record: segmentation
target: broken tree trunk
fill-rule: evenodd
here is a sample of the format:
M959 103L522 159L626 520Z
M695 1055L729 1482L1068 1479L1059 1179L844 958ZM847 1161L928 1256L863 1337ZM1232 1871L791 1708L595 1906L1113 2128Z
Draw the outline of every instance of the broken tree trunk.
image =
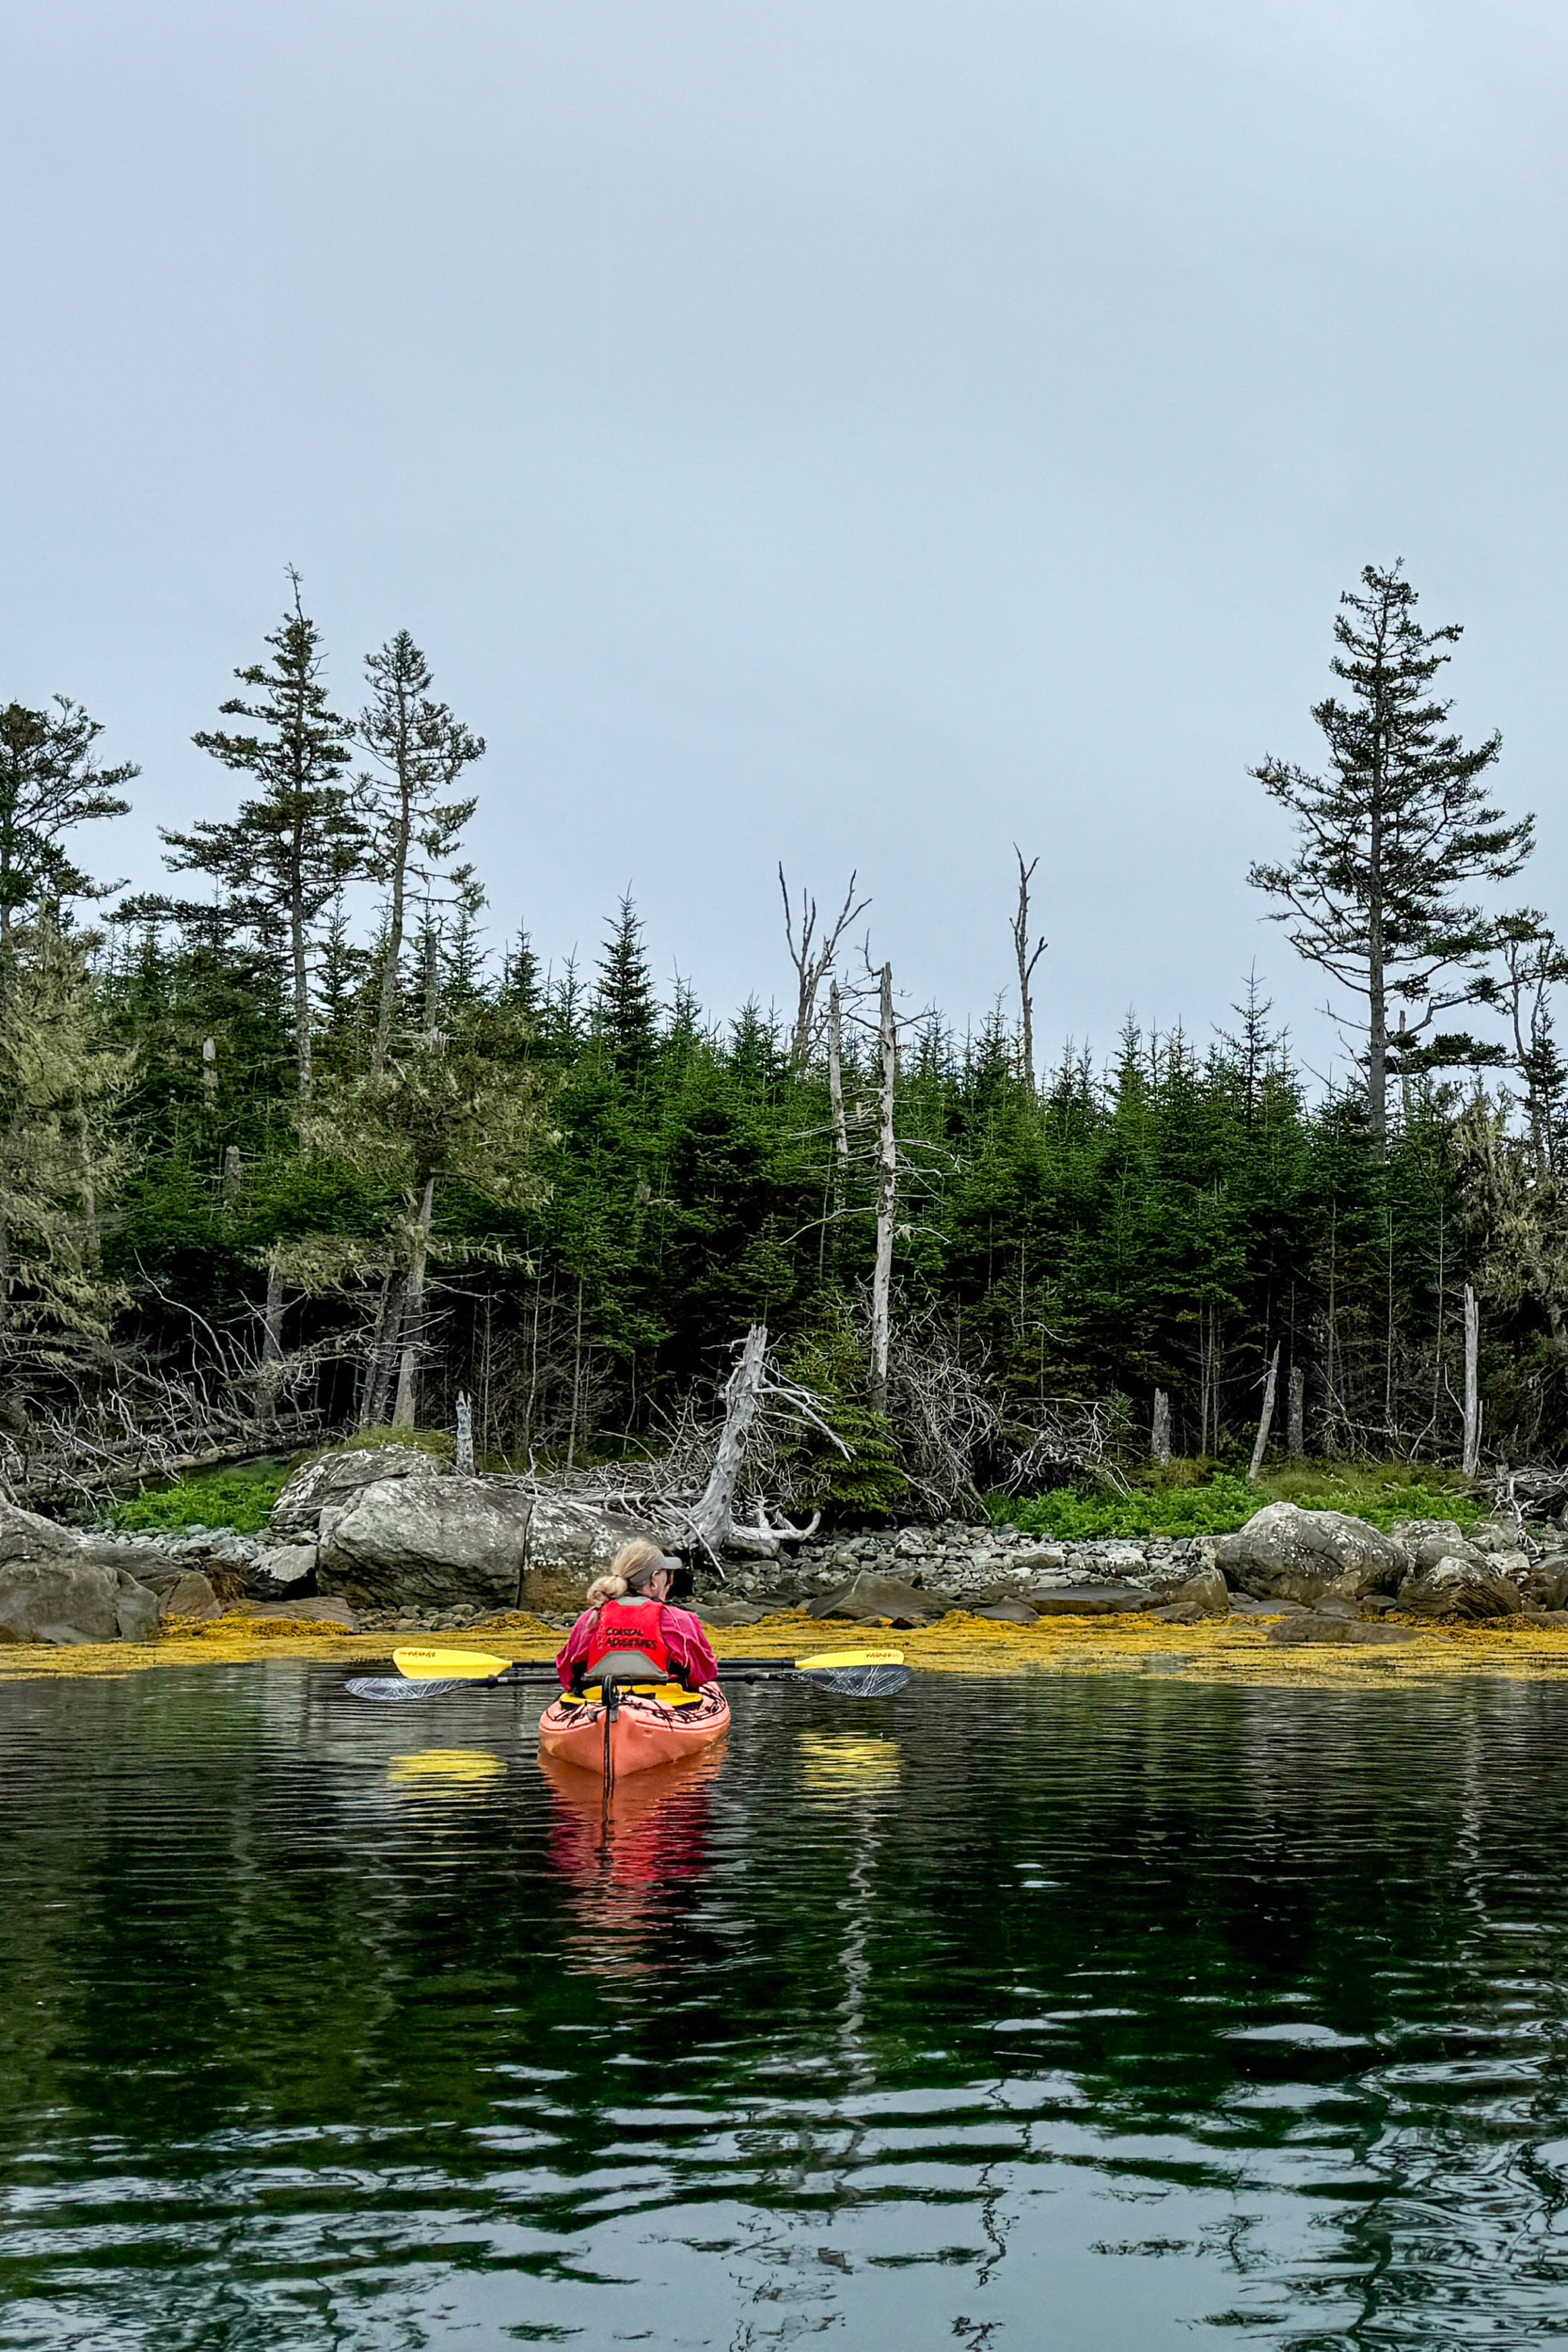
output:
M1479 1394L1479 1309L1473 1287L1466 1283L1464 1295L1465 1359L1464 1381L1464 1418L1462 1469L1465 1476L1474 1478L1479 1471L1481 1427L1481 1411Z
M828 1060L830 1095L835 1140L835 1185L841 1185L848 1159L848 1141L843 1086L842 1043L842 1009L838 987L835 979L830 986L829 1003Z
M1291 1461L1305 1459L1305 1394L1306 1379L1305 1369L1302 1365L1293 1363L1289 1374L1287 1419L1287 1454Z
M1171 1419L1169 1395L1163 1388L1156 1388L1154 1392L1150 1449L1151 1458L1158 1466L1168 1467L1171 1456Z
M470 1402L466 1392L460 1392L456 1400L456 1426L455 1470L459 1476L473 1476L475 1472L472 1417Z
M411 1430L415 1427L420 1358L422 1341L422 1307L434 1203L434 1178L429 1179L424 1187L415 1226L404 1311L404 1343L399 1367L397 1391L391 1421L393 1428Z
M897 1053L891 964L883 964L880 977L879 1039L880 1068L878 1145L878 1182L871 1328L871 1403L874 1412L885 1415L888 1391L892 1260L897 1184L897 1162L894 1122Z
M735 1495L752 1425L764 1393L794 1395L790 1384L770 1382L767 1369L768 1330L759 1324L750 1328L725 1389L725 1418L703 1495L683 1516L689 1538L715 1556L724 1549L776 1558L783 1542L801 1541L816 1530L820 1515L815 1515L806 1529L770 1526L760 1504L754 1528L736 1523L734 1514Z
M1276 1343L1267 1372L1259 1421L1248 1471L1248 1482L1256 1483L1262 1465L1273 1418L1281 1349L1281 1343Z

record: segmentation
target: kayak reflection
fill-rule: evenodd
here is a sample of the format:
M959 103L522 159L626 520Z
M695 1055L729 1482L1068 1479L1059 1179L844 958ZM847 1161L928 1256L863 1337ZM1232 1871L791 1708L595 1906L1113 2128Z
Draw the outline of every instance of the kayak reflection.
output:
M541 1750L537 1764L552 1791L552 1814L547 1851L551 1869L573 1887L578 1919L590 1935L581 1949L590 1965L661 1967L653 1931L664 1921L669 1893L683 1883L699 1879L708 1867L710 1796L724 1761L722 1750L711 1750L617 1781L607 1805L602 1779Z

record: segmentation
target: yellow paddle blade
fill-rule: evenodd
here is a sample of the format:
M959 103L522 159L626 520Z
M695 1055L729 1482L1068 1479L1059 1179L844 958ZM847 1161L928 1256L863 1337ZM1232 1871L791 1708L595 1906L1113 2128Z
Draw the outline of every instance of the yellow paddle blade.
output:
M400 1674L409 1679L488 1679L506 1672L514 1661L481 1652L430 1647L409 1647L394 1650L393 1662Z
M904 1664L904 1652L896 1649L870 1650L855 1650L844 1649L797 1659L791 1661L795 1670L802 1672Z

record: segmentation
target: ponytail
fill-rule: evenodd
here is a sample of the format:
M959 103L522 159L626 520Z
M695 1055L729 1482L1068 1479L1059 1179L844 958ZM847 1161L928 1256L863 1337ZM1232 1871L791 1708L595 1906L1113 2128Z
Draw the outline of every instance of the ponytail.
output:
M644 1537L635 1537L620 1547L608 1572L594 1579L588 1588L584 1603L590 1609L601 1606L607 1601L622 1597L634 1583L640 1588L660 1565L672 1565L657 1544Z

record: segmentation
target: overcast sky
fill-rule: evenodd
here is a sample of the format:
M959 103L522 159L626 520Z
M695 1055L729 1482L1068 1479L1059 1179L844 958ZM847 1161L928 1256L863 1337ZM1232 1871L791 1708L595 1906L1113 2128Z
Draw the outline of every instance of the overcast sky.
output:
M1336 597L1367 561L1404 558L1429 620L1466 624L1450 687L1466 734L1503 730L1503 798L1541 813L1542 849L1523 889L1568 921L1561 709L1568 555L1563 471L1567 11L1552 0L269 0L268 7L5 0L0 697L79 696L142 771L135 819L85 850L145 885L160 872L155 827L231 807L235 781L189 745L279 614L292 561L326 636L339 707L358 707L360 657L406 625L461 714L489 739L475 836L497 942L525 921L546 958L595 953L605 912L631 886L663 981L676 964L713 1009L786 992L774 866L830 896L857 866L902 987L964 1023L1008 983L1011 843L1039 855L1039 1031L1110 1045L1127 1009L1208 1036L1255 960L1307 1053L1327 1057L1321 993L1245 886L1248 858L1284 847L1284 822L1245 774L1266 751L1312 760Z

